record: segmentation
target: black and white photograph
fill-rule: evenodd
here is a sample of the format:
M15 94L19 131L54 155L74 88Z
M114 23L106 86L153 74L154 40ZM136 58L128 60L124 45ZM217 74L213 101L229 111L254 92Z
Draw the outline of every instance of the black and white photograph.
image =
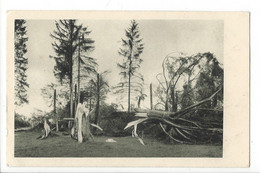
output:
M118 20L85 20L69 19L47 20L32 20L16 19L14 23L15 73L15 157L222 157L223 125L223 79L224 75L223 54L223 21L219 20Z
M233 163L245 163L240 165L247 166L247 154L249 150L246 144L248 135L247 130L247 112L241 112L233 122L235 112L243 108L231 105L231 96L238 87L232 83L232 74L237 74L232 65L233 61L229 52L229 44L239 53L242 48L228 41L237 36L235 32L228 37L226 27L231 31L231 21L235 22L230 14L229 24L225 19L226 14L209 13L211 17L206 14L189 13L190 17L185 13L180 14L162 13L144 14L140 17L137 13L111 12L111 18L102 16L110 13L89 13L89 18L79 14L50 17L51 14L38 12L36 17L27 17L19 14L12 16L9 25L13 31L9 38L12 45L8 47L12 60L7 61L12 68L14 77L6 77L9 84L8 104L14 106L8 108L9 121L9 141L13 159L34 159L31 164L39 159L111 159L127 159L182 159L185 166L185 159L216 159L204 163L213 166L215 162L220 165L224 159L229 159L234 156L234 151L239 147L232 147L231 143L240 140L245 147L241 149L243 157ZM246 32L244 25L247 21L247 14L233 14L241 20L241 31ZM160 160L154 165L173 165ZM245 102L247 101L247 92L241 92ZM92 160L84 164L93 165L98 162ZM85 165L81 162L70 162L76 165ZM195 165L192 160L188 160L187 165ZM240 84L240 89L246 91L246 87ZM242 128L247 131L233 132ZM241 74L240 79L247 78ZM120 166L129 164L126 162ZM141 161L136 165L142 165ZM173 162L177 165L181 162Z

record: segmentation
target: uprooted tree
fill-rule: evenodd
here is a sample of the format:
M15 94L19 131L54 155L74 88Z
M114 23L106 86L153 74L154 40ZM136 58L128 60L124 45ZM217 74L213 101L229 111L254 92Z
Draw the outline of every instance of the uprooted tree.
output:
M220 138L222 141L223 129L223 125L224 124L210 121L203 121L203 119L189 118L184 116L195 112L198 108L200 106L211 101L217 94L221 92L223 88L220 88L213 94L209 97L182 110L176 112L160 111L155 110L135 109L136 113L136 116L140 116L140 114L145 114L146 117L131 122L124 128L126 129L132 126L134 127L133 133L135 137L138 137L137 129L137 125L142 123L149 128L149 126L158 125L168 137L176 142L181 143L188 143L207 142L213 138ZM166 127L170 127L169 131ZM217 109L212 111L218 111ZM144 115L141 116L144 117Z
M223 83L223 70L215 56L211 53L208 52L203 54L199 53L191 56L187 56L182 53L175 53L175 55L170 54L165 57L162 63L162 73L159 73L156 77L159 83L157 90L158 102L157 104L164 106L164 110L167 111L171 110L173 112L186 107L200 100L209 96L215 91L217 87ZM209 92L207 88L210 88ZM207 90L207 92L204 91Z
M165 110L149 110L135 109L136 115L144 117L129 123L126 127L134 126L133 135L138 137L137 128L138 123L148 127L157 125L168 137L176 142L183 143L191 143L215 141L222 140L223 130L223 70L216 58L212 53L201 53L191 56L186 56L183 54L178 54L181 56L166 56L163 62L163 70L162 77L164 81L160 80L159 75L156 75L160 85L157 93L159 97L159 104L164 106ZM171 107L171 111L167 110Z

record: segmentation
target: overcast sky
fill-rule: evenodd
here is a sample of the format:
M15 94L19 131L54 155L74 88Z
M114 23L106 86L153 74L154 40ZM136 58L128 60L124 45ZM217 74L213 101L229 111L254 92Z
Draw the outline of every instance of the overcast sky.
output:
M218 60L223 64L223 21L213 20L209 21L205 20L136 20L139 25L139 30L144 43L144 50L140 57L144 60L139 71L144 75L146 92L149 92L149 84L153 83L155 87L158 84L155 77L161 70L161 64L165 56L172 52L178 51L190 54L208 52L214 53ZM27 34L29 38L27 45L28 51L26 55L29 60L27 75L28 75L28 82L30 86L28 90L29 104L21 107L17 108L17 112L30 116L35 109L40 109L44 111L50 110L41 95L41 88L52 82L56 81L53 74L53 68L55 64L54 60L49 58L49 55L55 55L51 45L53 39L49 36L55 28L55 21L51 20L27 20ZM125 37L124 31L130 24L130 20L81 20L77 23L82 23L92 31L89 36L95 41L95 50L89 55L97 59L99 66L99 71L110 70L111 72L108 76L108 81L111 86L116 85L120 78L118 75L119 71L116 65L117 62L121 62L123 58L118 55L118 50L121 45L121 38ZM143 105L147 107L150 105L144 105L150 102L148 97Z

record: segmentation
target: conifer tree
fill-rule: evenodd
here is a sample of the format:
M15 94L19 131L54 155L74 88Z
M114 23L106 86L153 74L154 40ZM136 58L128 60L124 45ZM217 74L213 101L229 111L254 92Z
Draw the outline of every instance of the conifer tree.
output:
M65 79L69 80L70 90L70 117L73 117L73 65L74 57L76 57L76 51L79 46L80 46L82 50L86 52L90 50L93 50L93 45L94 41L86 36L90 33L82 24L80 25L76 24L76 20L70 20L60 20L55 22L56 26L56 30L53 31L53 34L51 34L51 37L55 39L55 40L52 44L54 50L56 54L56 56L50 56L50 57L55 59L56 65L54 68L54 73L56 77L60 79L61 82ZM85 35L84 39L81 38Z
M26 42L28 41L28 37L26 35L27 32L26 27L26 21L21 19L22 20L15 20L15 28L14 37L15 41L14 45L15 51L15 97L15 105L21 105L25 103L28 103L27 89L29 88L29 84L27 82L27 77L26 72L28 68L28 59L25 55L27 51L27 47Z
M133 92L140 91L142 88L143 82L143 78L142 74L138 73L138 70L143 60L140 57L141 53L143 52L144 46L142 39L140 36L138 25L135 20L132 20L129 28L126 29L125 32L126 39L122 39L122 46L119 50L118 53L124 58L122 63L117 64L121 71L120 74L122 77L122 82L121 82L115 87L118 88L122 88L116 92L124 92L127 87L128 97L128 112L132 111L131 110L131 91Z

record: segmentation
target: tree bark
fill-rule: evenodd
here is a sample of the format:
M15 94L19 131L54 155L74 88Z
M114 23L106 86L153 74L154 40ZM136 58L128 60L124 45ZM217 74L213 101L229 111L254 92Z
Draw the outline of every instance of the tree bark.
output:
M89 103L90 107L89 105L89 111L92 111L92 98L90 96Z
M56 113L56 88L54 91L54 117L56 117L56 132L60 131L59 130L58 121L58 115Z
M132 112L131 111L131 101L130 97L131 93L131 77L132 63L132 47L130 47L130 56L129 69L128 73L129 77L128 86L129 84L128 89L128 113Z
M73 71L72 73L73 68L72 55L71 55L70 70L69 78L70 84L70 116L68 117L74 117L73 114L73 78L72 80L73 75L72 77Z
M77 84L75 84L75 88L74 93L75 97L74 104L74 116L76 113L77 105L78 101L77 103L78 98L77 89Z
M176 111L174 106L175 104L175 98L174 89L175 88L171 87L171 100L172 104L171 102L172 107L171 109L173 113L174 112Z
M168 111L168 98L166 97L165 107L165 111Z
M89 96L90 97L89 99L89 103L90 107L89 105L89 111L92 111L92 85L90 85L90 89Z
M79 44L78 51L78 92L77 101L79 104L80 100L80 46ZM79 35L79 40L78 45L80 42L80 37Z
M70 79L70 117L73 117L73 90L72 79Z
M100 97L100 77L98 73L97 75L97 97L96 110L95 115L96 113L95 118L95 122L93 123L98 124L99 111Z
M131 111L131 107L130 98L130 90L131 76L130 78L131 74L131 70L129 68L129 77L128 86L129 84L128 89L128 113L132 112Z
M141 97L138 97L138 108L140 108Z
M72 20L69 20L70 32L70 36L69 34L70 40L70 50L68 54L70 60L69 64L70 62L70 72L69 76L70 84L70 117L74 117L73 114L73 49L72 51L73 47L73 43L72 39L73 35L72 37L73 33L73 25Z

